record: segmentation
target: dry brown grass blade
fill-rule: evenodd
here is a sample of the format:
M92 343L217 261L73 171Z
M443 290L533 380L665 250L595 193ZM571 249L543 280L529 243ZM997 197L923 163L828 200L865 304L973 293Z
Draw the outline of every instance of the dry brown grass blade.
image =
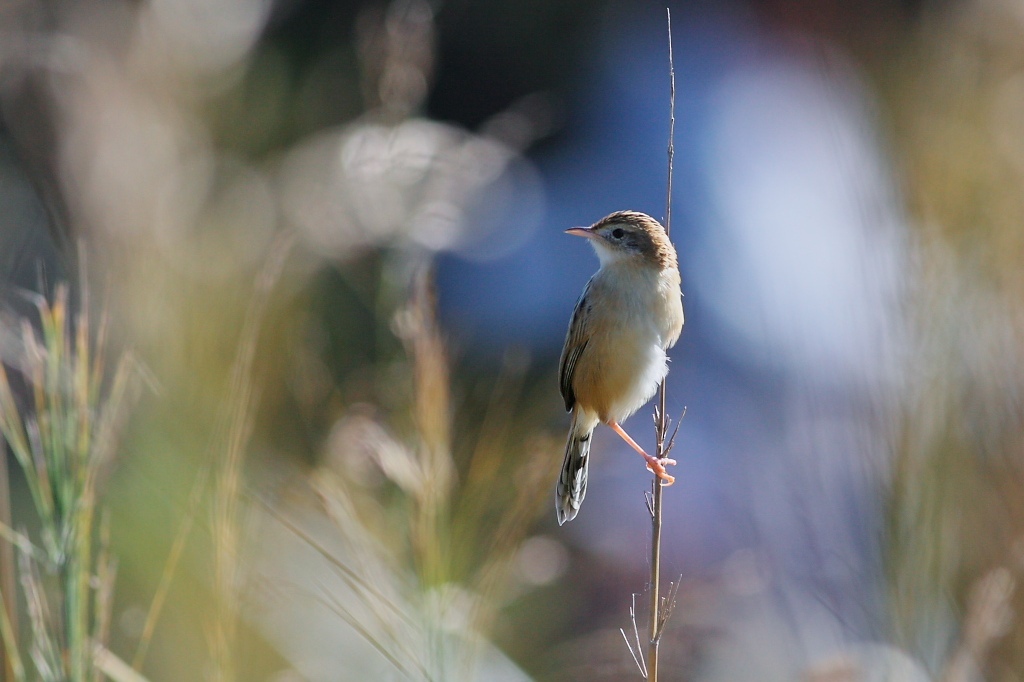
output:
M213 621L207 628L214 669L213 678L219 682L229 682L235 678L234 651L238 628L239 608L238 586L242 579L239 555L241 546L242 476L244 456L252 430L258 394L253 381L252 372L260 330L273 287L281 273L294 241L294 233L283 233L273 243L255 282L254 291L245 315L237 353L232 365L229 382L230 393L223 419L223 451L219 456L214 485L213 519L215 600Z
M358 635L370 644L399 670L408 676L411 669L415 669L423 680L431 678L426 667L410 641L409 633L418 631L421 627L400 605L398 595L394 595L379 583L387 572L393 571L393 564L379 560L370 565L365 561L358 569L351 566L330 550L317 538L271 505L263 503L264 509L283 526L300 538L325 559L365 611L362 616L358 616L345 606L327 586L319 581L320 601L348 623ZM319 479L316 483L320 497L329 505L345 496L338 489L322 487L328 485ZM338 528L359 533L359 521L353 516L342 519L332 516ZM346 532L347 545L358 555L370 550L365 547L351 547L363 543Z
M20 680L25 679L25 670L19 650L19 632L15 629L14 608L8 603L15 601L16 597L13 587L5 587L0 590L0 640L3 644L5 671L5 679ZM5 546L10 548L13 556L13 544L5 542ZM14 570L12 566L10 577L12 584L14 579Z
M148 680L104 646L96 644L93 651L92 659L96 669L111 678L114 682L148 682Z
M475 611L474 621L480 631L485 632L489 631L497 614L496 609L490 606L507 581L513 566L512 559L533 523L544 508L542 501L548 497L549 491L545 483L553 477L549 468L528 465L519 468L517 480L507 481L505 485L513 485L516 493L511 503L504 509L498 526L491 534L492 541L485 553L487 560L479 571L475 584L475 590L480 596ZM557 447L554 440L539 438L526 448L528 452L548 452ZM527 456L524 461L530 462L540 458Z
M435 317L435 295L430 271L422 271L415 277L409 304L396 317L396 331L403 341L413 361L414 383L414 400L413 409L419 443L418 454L424 479L417 500L412 539L418 562L418 574L426 587L442 583L449 574L441 539L447 529L441 527L448 509L455 473L451 452L451 408L448 360L442 336Z
M180 525L163 568L159 582L153 596L131 665L132 670L141 671L160 616L193 525L200 509L202 498L209 475L209 468L203 467L194 482L185 516Z
M977 678L977 671L986 668L991 650L999 640L1009 632L1014 618L1012 602L1016 589L1016 581L1011 571L1002 565L989 571L974 583L968 601L960 641L947 662L940 678L941 682L970 682Z

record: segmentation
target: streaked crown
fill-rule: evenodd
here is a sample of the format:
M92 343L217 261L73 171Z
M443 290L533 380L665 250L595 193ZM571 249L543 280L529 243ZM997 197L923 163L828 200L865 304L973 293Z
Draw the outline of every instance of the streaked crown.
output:
M664 229L658 221L646 214L634 211L618 211L607 216L592 225L588 230L599 238L602 245L616 252L625 252L638 255L651 264L663 268L677 268L677 258L675 250Z

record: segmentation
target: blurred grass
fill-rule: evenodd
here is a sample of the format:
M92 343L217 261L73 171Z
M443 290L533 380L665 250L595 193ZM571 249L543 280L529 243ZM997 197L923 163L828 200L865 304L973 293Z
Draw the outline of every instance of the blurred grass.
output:
M528 671L549 679L614 677L627 654L604 616L626 570L577 551L570 580L532 583L523 576L524 548L557 553L562 544L541 535L562 436L548 431L561 415L548 371L513 349L500 368L456 353L436 321L429 265L450 224L479 176L502 168L458 162L511 151L421 116L434 78L434 17L423 3L400 2L362 14L357 38L295 58L284 43L252 43L221 64L195 63L238 35L190 44L170 6L104 7L86 19L71 11L53 41L36 46L74 82L44 102L62 131L53 176L100 281L111 289L108 323L90 327L91 293L83 288L76 313L67 286L48 299L32 295L39 317L0 328L0 429L25 477L33 509L17 508L4 537L18 552L18 598L3 584L0 630L15 679L98 679L97 661L114 678L123 658L154 680L292 679L317 672L291 645L324 639L324 650L364 642L389 674L417 679L471 679L486 668L489 643L497 641ZM1024 73L1019 9L993 0L925 8L875 68L914 243L913 293L905 311L912 338L903 410L887 417L898 424L885 542L890 638L950 682L974 664L996 681L1024 677L1024 654L1023 597L1014 588L1022 567L1024 272ZM334 619L280 636L272 625L291 602L309 596ZM156 389L126 416L133 356L142 359ZM289 195L287 160L300 167L298 199ZM682 668L694 642L681 636L672 646ZM538 41L526 15L517 16L517 34ZM397 201L373 210L374 187ZM307 143L324 154L311 161L296 152ZM121 427L125 456L111 472ZM294 248L283 247L279 234L297 229ZM116 362L119 343L134 350Z
M325 465L314 472L311 483L347 549L341 555L319 550L352 581L374 617L358 617L343 605L344 599L325 593L339 615L403 672L418 671L427 679L476 679L481 635L488 635L509 588L515 555L539 515L548 508L540 502L549 496L547 483L554 470L552 462L530 456L555 445L537 430L514 433L525 425L514 406L523 365L510 365L494 390L491 404L483 411L480 429L474 433L454 429L448 350L435 320L433 294L425 274L417 276L410 301L396 313L394 326L409 355L410 402L406 418L392 424L376 419L373 410L347 414L337 425ZM452 618L466 631L452 638ZM310 542L316 541L291 523L287 524ZM413 586L403 588L406 573L414 576ZM411 622L418 635L402 635Z
M1020 388L1024 379L1024 228L1024 152L1022 132L1024 44L1018 39L1024 24L1017 5L1004 2L974 2L929 8L907 37L898 59L880 77L892 125L896 157L916 241L913 295L907 307L913 350L906 364L909 389L889 502L888 569L895 639L919 654L948 680L968 679L964 660L991 679L1017 679L1024 668L1024 628L1017 617L1011 626L1006 614L1023 612L1024 598L1013 586L1023 567L1020 546L1024 524L1020 494L1024 481L1020 458L1024 432L1024 404ZM1004 582L987 601L976 596L995 580Z
M93 338L87 303L78 314L69 309L67 286L58 286L52 303L39 295L33 298L39 314L38 330L26 320L21 327L19 356L3 360L16 368L23 383L16 387L0 362L0 429L25 477L40 524L37 540L8 526L2 532L18 551L18 567L30 631L20 642L14 624L7 619L7 607L16 603L16 594L4 595L2 631L7 656L16 680L99 680L102 674L93 662L93 649L107 644L116 562L109 553L109 523L97 526L98 486L112 465L128 395L132 360L125 354L109 375L106 366L106 325L101 323Z
M129 679L133 672L153 680L314 678L319 659L356 642L370 645L369 665L385 662L384 675L439 680L485 678L495 670L522 677L491 643L508 601L561 577L566 549L553 539L531 537L549 502L562 436L548 433L557 399L525 353L509 350L504 366L463 364L436 320L430 273L433 256L480 229L469 206L514 163L524 163L494 125L479 134L422 115L434 77L436 9L426 2L403 1L337 10L353 16L353 35L296 48L271 25L260 43L269 7L259 3L81 5L52 27L30 12L0 16L2 28L32 44L11 50L30 85L40 72L62 80L62 87L7 91L33 114L20 120L24 153L60 199L59 247L79 240L110 307L104 334L133 350L153 388L124 425L123 466L70 492L88 498L88 539L76 529L67 592L76 620L67 624L73 646L49 634L35 656L60 679L63 651L74 670ZM282 594L326 607L333 618L321 629L305 624L282 635ZM42 483L32 490L44 548L60 547L53 508ZM24 557L21 603L48 594ZM25 448L15 427L21 406L0 405L18 462ZM48 370L79 377L78 354L50 354ZM110 512L109 541L100 542L92 510L100 493ZM107 424L95 404L90 414L67 417L95 437ZM527 578L520 552L529 540L548 572ZM528 111L513 116L519 144L539 136ZM13 664L33 666L28 638L11 647ZM341 662L330 680L355 675L363 661ZM89 603L81 602L82 576L100 579ZM278 561L299 562L298 575L274 573ZM324 557L327 567L299 563L312 550ZM101 344L88 350L95 365L111 351ZM122 403L118 380L108 378L112 404ZM33 510L17 508L15 519L32 527ZM281 522L294 536L274 545ZM21 611L22 626L47 619ZM80 611L97 616L83 631ZM317 656L296 649L320 642ZM87 639L104 645L93 658ZM92 385L91 401L108 395ZM95 306L83 284L80 300ZM51 309L66 315L64 297Z

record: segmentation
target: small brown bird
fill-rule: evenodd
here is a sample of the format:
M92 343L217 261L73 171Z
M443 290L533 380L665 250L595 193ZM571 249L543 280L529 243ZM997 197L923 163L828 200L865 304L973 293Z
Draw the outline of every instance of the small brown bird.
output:
M598 423L607 424L646 460L648 468L668 484L675 482L663 466L676 461L649 456L619 425L652 397L668 370L666 350L674 345L680 334L684 319L676 251L660 223L644 213L620 210L587 227L574 227L565 232L588 238L600 261L600 267L587 284L575 307L560 360L560 390L567 410L573 413L564 460L556 488L556 511L559 525L576 517L585 495L592 433Z

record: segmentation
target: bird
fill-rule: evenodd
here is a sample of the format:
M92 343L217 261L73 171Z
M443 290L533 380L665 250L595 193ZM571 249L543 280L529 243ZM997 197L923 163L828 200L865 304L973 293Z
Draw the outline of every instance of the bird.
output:
M675 481L664 466L677 463L669 458L659 459L646 453L619 424L649 401L668 372L667 350L678 341L684 321L681 286L676 252L664 228L656 219L637 211L617 211L588 227L573 227L564 232L588 239L599 259L600 267L587 283L573 310L559 364L560 391L567 412L573 413L563 463L556 486L556 514L559 525L575 518L585 497L592 435L598 424L606 424L647 460L647 467L669 486Z

